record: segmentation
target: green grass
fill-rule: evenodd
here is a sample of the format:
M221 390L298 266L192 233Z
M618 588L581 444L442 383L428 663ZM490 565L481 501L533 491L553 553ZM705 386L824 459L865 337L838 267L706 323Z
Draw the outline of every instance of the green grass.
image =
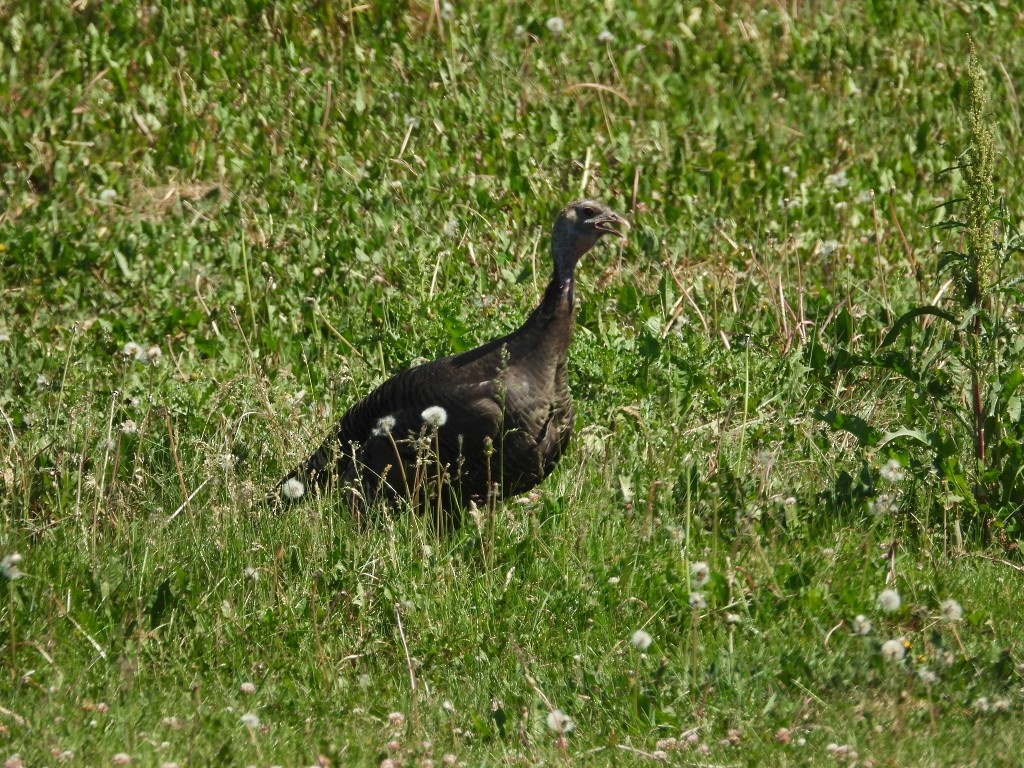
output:
M972 37L988 79L997 146L996 185L1007 233L1021 230L1021 16L1012 4L919 3L895 13L889 3L552 5L457 3L440 30L428 3L46 2L0 3L0 555L21 552L23 578L0 582L0 756L19 754L26 764L105 765L124 752L137 764L376 765L387 757L410 767L451 754L464 764L647 764L660 748L670 764L765 765L853 764L829 745L851 747L860 765L1018 765L1022 735L1023 589L1013 497L985 519L915 441L867 438L927 424L941 412L947 455L970 456L970 415L955 334L937 325L906 351L907 375L873 355L898 316L921 304L955 305L941 253L960 248L960 231L939 227L965 192L955 167L968 139L962 74ZM263 493L317 442L349 403L416 359L467 349L519 325L548 279L547 232L559 206L585 193L632 216L629 244L600 246L580 264L570 378L579 415L572 451L535 495L503 504L496 518L439 538L420 517L387 513L359 525L339 498L272 515ZM1017 308L1009 307L999 366L1021 367ZM708 561L707 609L690 608L689 566ZM127 342L162 349L154 365L123 358ZM563 741L544 724L554 706L576 725ZM884 663L879 648L894 637L910 643L903 662ZM898 612L883 614L875 599L889 585L903 596ZM959 623L941 621L940 602L954 598L965 608ZM891 485L879 470L893 458L905 469ZM863 418L833 430L821 413ZM643 653L629 639L641 627L654 639ZM867 637L851 632L858 613L874 623ZM566 21L560 36L545 25L555 14Z

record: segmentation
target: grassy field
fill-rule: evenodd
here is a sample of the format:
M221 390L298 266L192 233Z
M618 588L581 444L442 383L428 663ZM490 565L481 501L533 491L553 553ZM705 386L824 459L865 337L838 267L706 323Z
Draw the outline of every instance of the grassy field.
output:
M1024 562L1016 548L1024 526L1020 257L1022 16L1015 2L811 3L356 3L6 0L0 3L0 367L0 755L11 765L433 765L582 764L951 766L1019 765L1024 726ZM497 515L440 537L416 515L382 513L360 525L337 498L271 513L263 495L361 394L418 359L465 350L519 325L549 279L548 230L559 207L582 194L608 202L634 223L628 244L603 243L580 264L570 377L579 417L571 451L535 494L502 504ZM992 124L994 195L969 180L982 123ZM996 241L993 277L972 300L968 252ZM982 111L966 73L972 39L989 101ZM986 425L986 459L975 462L976 409Z

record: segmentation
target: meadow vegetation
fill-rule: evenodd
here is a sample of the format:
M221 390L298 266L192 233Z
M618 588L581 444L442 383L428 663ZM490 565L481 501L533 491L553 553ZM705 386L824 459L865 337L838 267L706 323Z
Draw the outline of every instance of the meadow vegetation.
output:
M517 3L7 0L0 16L0 758L22 765L443 765L447 764L1020 765L1024 706L1022 361L1020 83L1024 82L1024 16L1013 2ZM572 450L540 489L443 536L416 515L380 510L357 522L342 499L327 498L272 514L263 495L360 395L415 361L469 348L519 325L549 278L548 230L559 207L581 195L602 199L632 219L629 243L597 247L577 270L578 321L568 372L579 415Z

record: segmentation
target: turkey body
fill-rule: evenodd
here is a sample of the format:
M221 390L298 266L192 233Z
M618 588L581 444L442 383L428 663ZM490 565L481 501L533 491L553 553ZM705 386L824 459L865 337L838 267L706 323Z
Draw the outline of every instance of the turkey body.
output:
M554 272L541 301L518 330L469 351L446 357L400 372L352 406L342 417L317 451L279 483L280 499L293 501L310 492L323 492L339 481L351 489L361 503L371 503L381 495L420 502L439 500L448 511L457 513L472 502L482 506L488 499L518 495L535 487L552 471L569 442L575 418L566 376L567 353L574 320L573 276L577 260L605 233L619 234L629 223L601 203L585 200L569 204L557 218L552 238Z

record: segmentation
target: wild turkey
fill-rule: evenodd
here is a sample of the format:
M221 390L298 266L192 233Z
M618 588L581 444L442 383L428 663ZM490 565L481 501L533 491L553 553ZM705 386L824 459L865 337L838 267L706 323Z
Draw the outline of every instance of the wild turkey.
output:
M579 200L563 208L553 227L551 249L555 269L541 302L517 331L468 351L401 371L350 408L317 451L279 483L272 501L296 501L310 491L325 491L339 479L350 486L363 506L381 495L410 498L416 504L429 494L453 512L487 501L489 489L499 498L517 495L534 488L552 471L572 434L574 415L566 379L566 358L574 321L573 275L577 262L605 233L623 236L629 222L608 207L594 200ZM439 478L443 495L435 497Z

